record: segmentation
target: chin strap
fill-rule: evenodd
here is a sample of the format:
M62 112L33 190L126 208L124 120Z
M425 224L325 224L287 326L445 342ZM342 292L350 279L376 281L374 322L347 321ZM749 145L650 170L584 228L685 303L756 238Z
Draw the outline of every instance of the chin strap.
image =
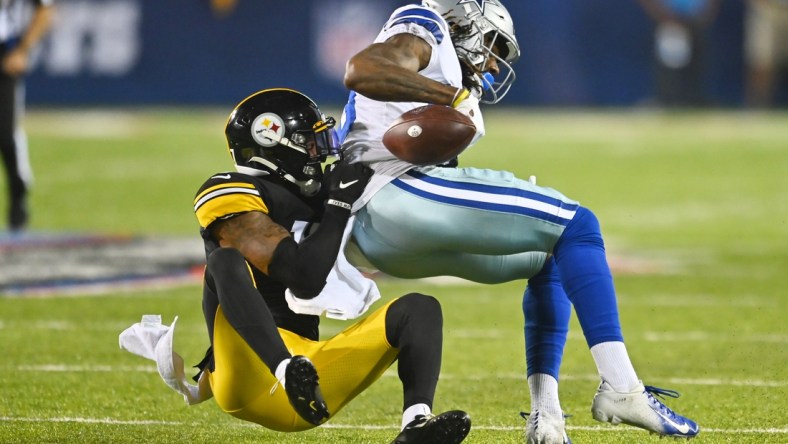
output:
M286 172L272 162L264 158L255 156L249 159L249 162L255 162L267 168L289 182L294 184L299 187L300 192L304 195L310 197L316 195L319 191L321 187L321 183L313 179L309 179L305 181L300 181L290 174Z

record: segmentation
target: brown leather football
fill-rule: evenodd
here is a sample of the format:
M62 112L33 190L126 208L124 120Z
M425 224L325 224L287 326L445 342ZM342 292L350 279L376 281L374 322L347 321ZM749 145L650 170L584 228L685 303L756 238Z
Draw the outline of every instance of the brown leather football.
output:
M382 139L383 143L390 152L400 159L419 166L442 164L450 160L461 153L471 142L477 130L469 117L450 107L446 106L429 104L406 112L397 118L388 128Z

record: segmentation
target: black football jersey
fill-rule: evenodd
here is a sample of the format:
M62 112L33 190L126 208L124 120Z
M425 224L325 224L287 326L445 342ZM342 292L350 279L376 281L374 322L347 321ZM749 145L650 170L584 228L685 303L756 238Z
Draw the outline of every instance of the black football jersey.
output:
M322 207L317 199L313 202L302 199L280 184L264 177L258 177L235 172L215 174L207 180L199 189L194 200L194 210L198 220L207 255L219 246L217 241L211 235L210 227L213 222L251 211L260 211L266 214L275 222L293 233L297 230L306 230L311 223L316 222ZM315 316L298 314L290 310L285 299L285 286L249 264L252 270L258 291L264 299L271 311L278 327L287 329L307 338L318 340L318 334L319 317Z

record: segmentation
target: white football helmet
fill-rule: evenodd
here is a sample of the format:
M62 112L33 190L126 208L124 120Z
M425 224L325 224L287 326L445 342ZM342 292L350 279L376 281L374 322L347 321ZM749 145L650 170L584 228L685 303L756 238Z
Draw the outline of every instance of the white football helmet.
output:
M490 55L496 59L500 72L496 78L491 81L489 75L481 76L480 81L484 91L480 102L492 104L499 102L509 90L516 77L512 65L520 57L520 49L514 34L513 20L505 7L497 0L423 0L422 5L436 11L446 19L450 27L450 33L459 59L483 75L485 64ZM498 54L493 53L493 46L497 46Z

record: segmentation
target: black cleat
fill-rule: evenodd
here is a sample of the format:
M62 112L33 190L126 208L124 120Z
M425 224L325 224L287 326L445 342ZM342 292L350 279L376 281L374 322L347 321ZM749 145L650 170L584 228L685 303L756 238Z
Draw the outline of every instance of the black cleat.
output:
M13 232L21 232L27 227L29 220L29 213L26 204L21 201L16 201L11 204L9 211L9 230Z
M462 442L469 433L471 426L471 420L466 412L458 410L453 410L437 415L432 415L426 416L420 415L406 426L391 444L458 444Z
M326 421L330 415L318 383L318 376L315 368L309 359L303 356L293 356L287 366L285 372L285 389L290 403L296 412L305 420L314 425L319 425Z

